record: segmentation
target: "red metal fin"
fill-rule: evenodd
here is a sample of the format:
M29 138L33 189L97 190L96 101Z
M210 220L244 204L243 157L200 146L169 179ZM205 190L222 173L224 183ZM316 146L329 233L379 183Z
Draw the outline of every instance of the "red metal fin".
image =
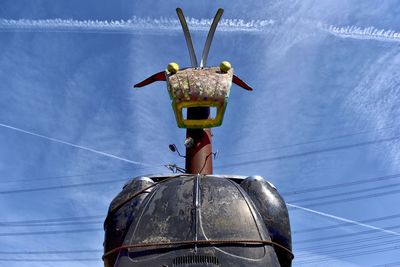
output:
M141 82L134 85L135 88L140 87L142 87L157 81L166 81L165 73L164 70L153 75L146 79Z
M233 75L233 77L232 82L241 87L249 91L250 91L254 90L247 84L238 77L235 75Z

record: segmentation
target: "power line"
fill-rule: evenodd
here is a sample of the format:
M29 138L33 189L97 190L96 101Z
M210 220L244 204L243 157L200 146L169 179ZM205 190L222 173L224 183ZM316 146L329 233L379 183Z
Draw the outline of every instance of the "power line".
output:
M396 236L400 236L400 232L397 232L393 231L383 228L374 226L369 224L361 223L361 222L345 218L331 214L316 210L310 209L305 207L292 204L288 203L285 204L288 206L294 208L311 213L331 219L353 224L362 227L366 228L371 229L374 231L384 232L384 233Z
M398 190L392 190L378 193L372 194L363 195L361 196L344 198L336 200L327 201L323 202L307 203L307 207L313 207L329 205L334 204L338 204L338 203L354 201L359 200L372 198L390 195L392 194L396 194L400 193L400 189L396 189Z
M386 180L395 179L400 177L400 174L392 174L394 175L389 175L376 177L365 179L361 179L349 182L341 183L330 185L321 186L306 188L294 191L286 192L282 192L281 194L286 196L305 193L312 192L327 190L332 189L339 188L356 185L375 182L380 181Z
M321 246L317 249L312 252L314 252L318 253L331 254L356 250L361 250L366 248L375 247L381 247L387 245L400 244L400 239L396 239L398 240L385 241L381 242L383 241L373 243L351 246L347 247L343 247L331 249L330 249L325 248L327 247Z
M69 221L71 221L89 219L93 219L104 218L104 215L87 215L89 216L85 216L65 217L58 218L38 219L26 220L10 221L6 221L0 222L0 225L7 224L5 225L11 224L15 224L26 223L24 224L33 223L31 224L38 223L58 222Z
M101 172L94 173L78 174L67 175L51 176L40 177L24 179L18 179L0 180L0 183L4 183L23 182L30 182L34 181L34 182L38 181L53 180L57 180L70 178L83 177L90 176L103 175L120 173L124 173L129 171L133 171L145 169L149 169L152 167L137 167L139 168L135 168L123 169L119 171Z
M305 256L296 254L297 261L297 263L310 263L327 261L332 259L332 257L342 258L345 257L352 257L360 255L372 254L376 253L385 252L396 249L400 248L399 244L400 240L394 240L396 241L384 242L372 243L367 245L351 246L353 247L342 248L331 250L324 251L322 250L317 251L313 251L313 253L322 253L325 255L329 255L329 257L321 258L319 259L312 256L311 257L304 255ZM372 247L375 250L364 250ZM383 247L389 245L395 245L397 246ZM347 252L351 252L350 254L341 254Z
M58 234L77 233L88 232L103 231L103 229L101 228L92 228L88 229L83 229L63 230L45 231L41 231L21 232L16 232L0 233L0 236L18 236L37 235L47 235Z
M282 160L302 157L316 154L342 150L369 145L393 141L400 139L400 136L397 136L389 138L381 139L370 141L347 145L338 146L329 148L309 151L304 152L273 157L255 160L244 161L235 163L233 163L217 166L216 167L221 169L231 167L250 165L265 162L270 162Z
M61 259L41 259L31 258L33 259L26 258L28 259L12 258L8 259L0 258L0 261L7 262L71 262L90 261L101 261L101 258L79 258Z
M362 238L358 238L345 241L336 242L325 244L323 244L323 246L327 248L330 247L336 247L340 246L365 243L367 242L379 240L399 240L399 238L388 235L379 235L377 236L367 237ZM297 249L306 250L312 250L319 249L322 245L313 246L314 245L308 246L303 247L300 243L300 247L299 248L297 242L295 242L296 246ZM353 237L350 233L348 237ZM324 242L326 240L320 240L320 242ZM344 238L343 236L340 238Z
M104 223L103 219L102 221L89 221L63 222L46 223L26 224L0 224L0 227L35 227L54 226L75 225L95 224L102 224Z
M336 257L341 258L347 258L357 256L372 254L384 252L387 252L393 250L398 250L400 247L398 246L394 246L392 247L380 249L376 249L372 250L346 254L336 255ZM302 261L298 261L295 263L300 264L308 264L313 263L330 261L335 260L330 257L324 257L326 258L314 259L310 259L308 260L306 259Z
M65 250L59 251L61 250L47 251L0 251L0 254L13 254L17 255L18 254L24 255L28 255L53 254L66 254L85 253L102 253L103 251L104 250L94 249L86 249L84 250Z
M92 173L82 174L69 175L53 176L44 177L40 178L20 179L14 179L4 180L0 181L0 183L23 182L37 181L57 179L70 178L89 176L102 175L120 173L123 171L130 171L142 169L148 169L154 167L140 167L138 168L131 168L119 171L105 172ZM320 142L327 141L335 139L340 139L346 137L367 133L375 131L380 131L386 129L394 128L399 125L394 126L384 127L379 129L363 131L359 132L353 133L332 137L316 140L299 143L296 144L284 145L273 148L263 149L255 151L243 152L243 154L259 152L260 151L277 150L277 149L307 144ZM231 155L238 155L242 153L237 154L228 154ZM4 126L1 123L0 126Z
M390 262L392 263L388 263L379 265L372 266L375 267L389 267L396 266L400 266L400 262Z
M10 194L14 194L32 192L45 191L59 189L73 188L78 187L87 186L100 185L114 183L126 182L126 181L130 179L115 179L111 180L107 180L94 182L81 183L79 184L65 185L54 186L44 187L33 188L21 189L10 190L4 191L0 191L0 195Z
M317 200L342 196L346 196L355 194L367 192L380 190L383 189L396 187L400 186L399 182L395 184L391 184L380 186L375 187L371 188L361 189L350 191L332 194L328 195L320 196L313 197L300 199L294 200L289 200L292 202L305 202Z
M328 226L311 228L301 229L303 230L292 231L292 234L298 234L316 231L320 231L333 229L348 226L355 226L354 224L350 223L340 223L342 224L337 224ZM398 218L400 217L400 214L393 214L395 215L386 216L382 217L372 218L364 220L360 220L359 222L364 223L368 223L373 222L386 220Z
M51 141L53 142L62 144L76 148L87 151L97 154L122 161L132 164L139 165L148 166L152 167L156 165L162 166L162 164L152 164L135 161L131 160L111 154L87 147L75 144L58 139L29 131L9 125L1 123L0 122L0 127L2 127L22 133L23 133Z
M226 156L236 156L245 154L249 154L261 152L278 150L280 149L287 148L304 145L328 141L332 141L332 140L345 138L349 137L368 133L373 132L378 132L382 130L395 128L399 126L400 125L393 125L395 126L384 127L376 129L363 131L352 133L336 136L323 138L321 139L313 140L292 144L284 145L268 148L264 148L256 150L250 151L241 152L239 153L229 154Z
M314 242L319 241L324 241L329 240L342 238L346 238L354 236L369 234L376 233L377 231L373 229L374 230L369 230L353 233L349 234L349 233L338 235L330 236L326 237L322 237L309 239L302 240L295 242L298 244ZM400 225L394 225L396 226L385 227L385 230L392 230L400 228Z

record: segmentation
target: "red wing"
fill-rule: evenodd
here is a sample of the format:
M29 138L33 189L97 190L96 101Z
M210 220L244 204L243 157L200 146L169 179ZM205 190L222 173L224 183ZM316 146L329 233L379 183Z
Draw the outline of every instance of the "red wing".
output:
M140 87L142 87L157 81L166 81L165 73L164 70L153 75L146 79L141 82L134 85L135 88Z
M232 82L241 87L249 91L250 91L254 90L247 84L238 77L235 75L233 75L233 77Z

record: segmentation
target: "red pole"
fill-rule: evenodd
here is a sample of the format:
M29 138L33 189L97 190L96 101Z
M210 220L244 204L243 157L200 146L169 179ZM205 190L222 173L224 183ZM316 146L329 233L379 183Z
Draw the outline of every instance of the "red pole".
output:
M186 134L186 138L192 138L194 142L192 146L186 148L186 161L185 168L187 173L194 174L213 174L212 158L213 160L212 149L212 136L211 129L187 129ZM209 118L210 112L210 108L206 107L199 107L195 108L188 108L187 119L205 119Z

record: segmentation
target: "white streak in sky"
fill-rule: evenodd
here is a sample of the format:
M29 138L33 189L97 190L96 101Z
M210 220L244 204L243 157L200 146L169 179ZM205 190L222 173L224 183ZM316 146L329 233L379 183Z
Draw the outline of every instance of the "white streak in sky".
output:
M332 25L323 25L319 24L319 28L324 31L341 38L361 39L372 40L383 41L400 42L400 33L392 30L378 29L374 27L365 27L351 26L339 27Z
M16 20L8 19L0 19L0 31L9 31L50 32L85 32L108 33L125 33L150 32L181 31L181 27L178 19L166 18L162 18L158 19L133 17L132 19L124 20L114 20L110 21L102 20L84 20L62 19L43 19L39 20L21 19ZM218 30L228 32L256 32L261 31L270 25L274 24L274 20L253 20L247 21L240 19L222 19L218 25ZM204 19L186 18L189 27L191 31L203 31L208 32L212 21L211 19Z
M0 126L6 128L23 133L38 137L54 142L66 145L80 149L91 152L111 158L120 160L129 163L133 164L138 165L153 167L155 165L153 164L149 164L141 162L131 160L114 155L104 152L86 147L78 145L47 136L35 133L25 130L8 125L0 123Z
M400 233L382 228L377 227L367 224L352 220L337 216L322 212L307 208L293 204L286 203L287 206L299 209L305 211L309 212L326 217L336 220L344 222L353 224L359 226L375 230L389 234L397 236L400 236Z
M25 19L0 19L0 31L52 32L57 32L104 33L108 34L113 33L131 34L138 33L154 33L177 32L182 30L178 19L170 18L161 18L157 19L151 18L143 18L133 17L132 19L124 20L93 20L55 19L41 19L37 20ZM318 22L309 21L308 23L321 30L340 38L397 42L400 42L400 33L393 30L379 29L374 27L342 26L329 25ZM271 19L263 20L223 19L219 22L218 31L227 32L231 32L266 33L274 27L279 29L279 22ZM195 31L208 32L212 19L204 19L186 18L191 31Z

